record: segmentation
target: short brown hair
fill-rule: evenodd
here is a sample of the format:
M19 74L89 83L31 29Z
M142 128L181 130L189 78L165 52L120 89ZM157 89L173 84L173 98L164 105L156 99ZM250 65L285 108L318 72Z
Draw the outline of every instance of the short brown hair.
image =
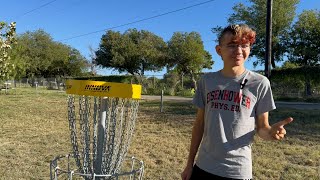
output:
M256 32L249 27L248 25L244 24L234 24L226 27L222 30L218 37L218 41L220 45L222 41L224 35L228 33L232 33L235 37L234 36L235 41L243 44L248 43L250 43L251 46L255 41L256 37Z

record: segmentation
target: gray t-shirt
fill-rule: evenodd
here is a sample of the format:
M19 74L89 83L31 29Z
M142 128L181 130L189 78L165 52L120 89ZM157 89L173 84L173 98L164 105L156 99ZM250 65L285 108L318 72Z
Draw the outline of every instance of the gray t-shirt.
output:
M251 71L247 70L241 75L234 78L224 77L220 71L205 74L198 83L198 87L193 102L194 105L205 110L204 129L203 139L200 146L196 163L200 168L210 173L223 177L239 179L248 179L252 178L252 169L251 146L255 132L255 121L257 116L261 114L272 110L276 108L274 102L269 80L266 77ZM244 84L241 89L241 83Z

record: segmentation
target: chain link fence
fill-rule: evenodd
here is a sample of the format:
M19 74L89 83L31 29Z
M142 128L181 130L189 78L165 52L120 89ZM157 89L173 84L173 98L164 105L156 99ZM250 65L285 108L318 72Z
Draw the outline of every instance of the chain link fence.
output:
M166 74L164 75L155 75L133 76L114 76L111 80L112 82L116 82L138 84L142 84L142 94L153 95L161 95L163 90L164 95L171 96L177 96L192 97L194 94L196 85L189 76L184 75L180 74ZM311 95L306 95L306 87L304 83L300 81L295 82L277 81L276 82L271 80L271 84L273 93L275 99L306 99L311 98L320 100L320 84L315 83L311 84ZM52 78L48 78L39 77L35 78L23 78L19 80L10 80L1 82L1 91L10 91L11 89L31 87L36 89L37 88L52 90L58 90L62 91L65 90L65 80L68 79L64 77ZM92 79L102 81L110 81L109 76L103 76L99 77L89 77ZM201 75L197 75L195 80L198 81Z
M64 86L65 78L23 78L19 80L9 80L0 82L1 83L0 87L2 88L0 89L5 89L24 88L32 87L36 88L39 87L48 89L49 90L60 90L64 89Z
M275 82L271 81L271 84L273 95L275 99L288 101L289 100L295 100L314 101L320 101L320 85L315 83L311 84L310 87L311 94L307 95L307 87L304 83L298 82L289 83L285 81L281 82Z
M191 81L190 78L176 75L147 75L143 76L113 76L113 78L109 78L108 76L94 77L88 77L92 80L115 82L127 83L132 84L138 84L142 85L142 94L155 95L161 95L162 90L164 93L164 95L168 95L173 96L173 95L182 96L193 96L194 92L194 82ZM72 77L47 78L39 77L34 78L23 78L19 80L10 80L1 82L1 89L4 90L9 91L13 89L24 88L32 88L36 89L38 88L50 90L58 90L62 91L65 90L65 80ZM85 77L81 79L86 79Z

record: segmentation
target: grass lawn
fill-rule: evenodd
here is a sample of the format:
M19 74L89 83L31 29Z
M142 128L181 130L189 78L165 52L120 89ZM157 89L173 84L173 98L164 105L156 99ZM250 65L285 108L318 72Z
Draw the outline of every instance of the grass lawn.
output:
M49 179L49 163L55 156L67 154L71 152L70 140L67 117L66 93L41 89L21 88L7 95L0 94L0 179ZM192 125L195 115L195 109L192 105L181 102L165 102L164 113L159 112L159 102L154 101L140 102L138 118L136 128L128 154L144 161L145 165L144 179L180 179L180 173L185 165L190 141ZM306 110L278 109L271 113L271 120L280 120L290 115L296 120L287 127L288 138L279 142L267 142L256 137L253 146L254 170L254 179L283 179L287 180L304 179L320 179L320 110Z

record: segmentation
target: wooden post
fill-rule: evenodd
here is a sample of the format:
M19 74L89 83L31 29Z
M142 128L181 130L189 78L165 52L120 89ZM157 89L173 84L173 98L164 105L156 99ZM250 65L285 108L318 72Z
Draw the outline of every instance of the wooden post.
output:
M161 90L161 98L160 111L162 114L163 110L163 96L164 92L165 91Z

